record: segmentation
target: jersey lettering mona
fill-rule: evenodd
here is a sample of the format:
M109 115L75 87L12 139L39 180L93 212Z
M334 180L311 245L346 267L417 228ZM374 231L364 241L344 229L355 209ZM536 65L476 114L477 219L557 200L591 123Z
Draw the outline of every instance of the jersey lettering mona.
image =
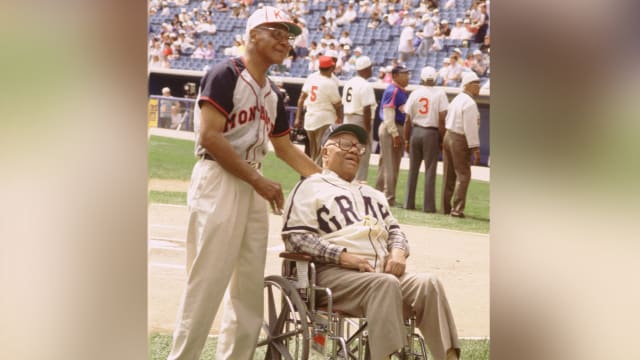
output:
M361 185L356 182L348 182L338 177L335 173L325 169L322 174L315 174L298 183L289 197L285 209L283 234L298 232L312 232L317 234L322 242L343 246L349 249L349 252L367 258L376 271L380 271L388 252L387 240L391 229L400 229L397 221L388 210L387 201L383 194L366 185Z
M244 160L252 162L260 162L268 151L268 138L283 136L289 133L289 126L281 93L269 79L263 88L258 85L246 68L242 58L232 58L216 64L202 78L198 100L194 113L194 123L198 132L201 114L200 107L203 102L208 102L217 108L226 118L224 136L235 150ZM207 152L199 143L196 135L196 155L201 156Z

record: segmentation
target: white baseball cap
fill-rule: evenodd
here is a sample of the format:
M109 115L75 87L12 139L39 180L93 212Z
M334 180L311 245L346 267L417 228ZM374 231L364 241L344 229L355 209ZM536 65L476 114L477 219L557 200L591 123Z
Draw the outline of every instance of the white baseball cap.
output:
M473 55L482 55L482 52L479 50L477 49L473 51Z
M443 61L443 63L450 63L450 59L448 58L444 58Z
M462 73L461 78L462 78L461 85L463 87L468 84L475 81L479 81L479 77L477 76L475 72L471 71L467 71Z
M362 48L360 47L356 47L354 50L354 52L358 52L362 53Z
M325 55L332 57L336 57L337 58L338 56L338 52L334 50L327 50L325 53Z
M301 28L291 20L288 14L283 10L270 6L264 6L255 11L248 19L246 25L246 31L245 33L248 38L249 31L263 24L280 24L285 25L290 33L297 36L302 32Z
M453 51L454 52L458 53L460 56L462 53L462 51L458 48L454 48Z
M430 80L435 80L437 77L437 73L436 69L430 66L426 66L421 70L421 74L420 76L423 81Z
M373 64L372 63L369 57L365 56L360 56L356 61L355 67L357 71L365 69L371 66Z

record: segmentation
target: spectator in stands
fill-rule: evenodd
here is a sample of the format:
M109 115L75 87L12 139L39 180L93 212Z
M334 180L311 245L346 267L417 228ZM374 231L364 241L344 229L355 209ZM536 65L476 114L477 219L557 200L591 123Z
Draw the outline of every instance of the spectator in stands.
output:
M400 20L400 15L395 11L395 7L394 3L389 5L387 16L388 15L387 19L387 23L392 27L398 25Z
M302 29L301 34L296 37L293 44L294 49L296 56L302 58L306 57L309 53L308 43L309 41L309 31L306 26L306 21L301 18L293 21Z
M347 7L343 14L343 15L336 19L336 24L339 26L346 25L344 24L349 24L356 20L357 16L357 13L355 9L354 4L353 2L350 2Z
M477 33L476 33L474 38L474 42L479 43L483 43L484 38L487 34L488 29L489 25L489 17L487 13L486 4L483 3L478 6L480 13L478 20L471 25L478 29Z
M205 52L204 58L208 60L213 60L215 57L215 49L213 44L210 40L207 45L207 48Z
M362 55L362 50L360 47L356 47L353 51L353 55L352 55L347 59L346 64L348 64L349 69L355 69L355 65L358 58L359 59Z
M433 42L430 48L429 47L430 51L437 52L443 49L444 45L444 35L438 30L436 30L434 34L433 41Z
M462 73L462 67L458 61L458 57L455 55L451 55L449 59L449 64L448 71L445 72L445 75L442 80L442 86L458 86L458 82L460 81Z
M352 46L353 44L353 42L351 38L350 39L350 35L349 31L345 31L347 30L343 31L338 41L339 45L343 45L341 46L347 45Z
M452 63L455 62L461 65L463 64L462 55L461 49L457 48L457 47L453 49L451 55L450 53L450 57L452 61Z
M463 62L463 71L471 70L474 60L474 55L470 53L467 53L467 54L464 61Z
M159 55L158 54L154 54L152 55L148 65L149 69L158 69L163 67L163 63Z
M366 25L370 29L374 29L378 27L382 22L383 21L383 17L382 10L378 4L379 3L375 3L371 9L369 19L369 24Z
M311 41L308 51L308 56L315 56L317 57L320 51L320 50L316 41Z
M206 50L202 41L199 41L197 47L194 51L191 56L191 58L198 59L204 59L205 57Z
M461 18L457 18L456 21L454 28L452 29L451 30L449 38L451 39L462 40L465 38L466 33L466 29L463 25L463 21Z
M424 25L422 31L415 34L421 39L421 41L417 49L418 56L422 57L426 57L432 45L433 45L436 26L433 22L428 14L422 15L422 21Z
M484 39L483 43L482 44L479 48L479 50L486 54L488 54L490 47L490 36L487 34Z
M411 18L401 32L398 46L399 58L400 61L405 62L412 56L415 54L415 49L413 45L414 37L414 33L415 21Z
M231 10L229 17L237 19L238 18L240 18L241 13L239 4L234 2L232 2L230 6Z
M328 21L330 19L331 19L335 20L337 16L337 12L330 3L326 6L326 10L324 14L324 18Z
M449 37L451 32L451 28L450 28L447 20L445 19L444 19L440 21L439 32L445 37Z
M405 120L405 116L403 109L408 97L408 95L405 89L409 82L410 76L410 70L403 66L396 66L391 70L393 81L385 90L382 96L379 107L379 116L384 122L379 126L378 133L381 149L378 172L378 176L376 182L376 189L383 192L390 206L395 206L396 188L400 162L404 152L404 132L403 128Z
M325 16L320 16L319 20L318 24L319 23L317 30L321 32L324 31L325 27L327 24L327 20Z
M230 9L225 1L226 0L218 0L218 2L214 5L214 9L218 12L226 12L230 10Z
M202 10L209 11L212 5L212 0L202 0L200 4L200 7Z
M170 15L170 9L168 3L168 2L164 1L166 2L162 2L161 9L161 13L160 11L161 16L165 17Z
M308 73L315 73L313 72L319 71L319 62L318 58L319 56L317 52L311 52L308 58Z
M451 66L450 65L450 58L444 58L442 64L442 66L438 71L437 85L444 85L444 80L447 76Z
M488 65L484 59L483 56L482 52L480 50L476 49L473 53L473 59L470 66L471 70L475 72L479 77L482 77L486 75L488 69Z
M162 50L161 57L169 59L172 55L173 57L173 50L171 46L171 42L165 42Z
M359 6L358 11L360 17L365 19L370 18L371 13L372 11L372 7L370 6L370 2L367 0L363 0L359 2Z

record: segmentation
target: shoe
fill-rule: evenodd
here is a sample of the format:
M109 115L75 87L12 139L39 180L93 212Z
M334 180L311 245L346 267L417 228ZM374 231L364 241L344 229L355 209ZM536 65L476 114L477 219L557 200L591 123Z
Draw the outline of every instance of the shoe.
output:
M464 213L460 212L459 212L452 210L450 214L453 217L461 218L465 218L465 217Z

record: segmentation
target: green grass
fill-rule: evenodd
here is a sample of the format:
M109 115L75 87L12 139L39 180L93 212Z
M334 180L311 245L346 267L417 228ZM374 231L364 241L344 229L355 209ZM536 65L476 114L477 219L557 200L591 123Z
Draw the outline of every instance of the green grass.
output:
M465 213L466 219L453 218L440 214L428 214L418 210L406 210L396 206L391 210L400 223L483 233L489 233L489 182L472 180L468 192ZM197 160L194 156L194 141L184 140L155 136L151 136L149 143L149 178L161 179L189 180L193 166ZM271 152L263 160L263 171L265 176L280 182L286 196L299 179L299 175ZM186 193L151 191L149 201L153 203L186 204ZM403 203L406 191L407 171L402 169L399 175L396 194L399 203ZM421 209L423 196L424 176L420 174L416 191L416 208ZM439 208L442 176L438 175L436 179L436 204ZM378 170L376 166L371 166L369 170L369 184L374 185Z
M485 360L489 359L489 340L464 340L460 340L462 359L467 360ZM168 334L152 333L149 338L149 360L165 360L169 353L171 347L172 337ZM202 355L200 359L205 360L215 359L215 350L217 343L217 338L207 338ZM256 353L255 359L263 359L265 355ZM315 356L311 353L310 359L323 359L323 357ZM429 360L434 358L429 353Z

